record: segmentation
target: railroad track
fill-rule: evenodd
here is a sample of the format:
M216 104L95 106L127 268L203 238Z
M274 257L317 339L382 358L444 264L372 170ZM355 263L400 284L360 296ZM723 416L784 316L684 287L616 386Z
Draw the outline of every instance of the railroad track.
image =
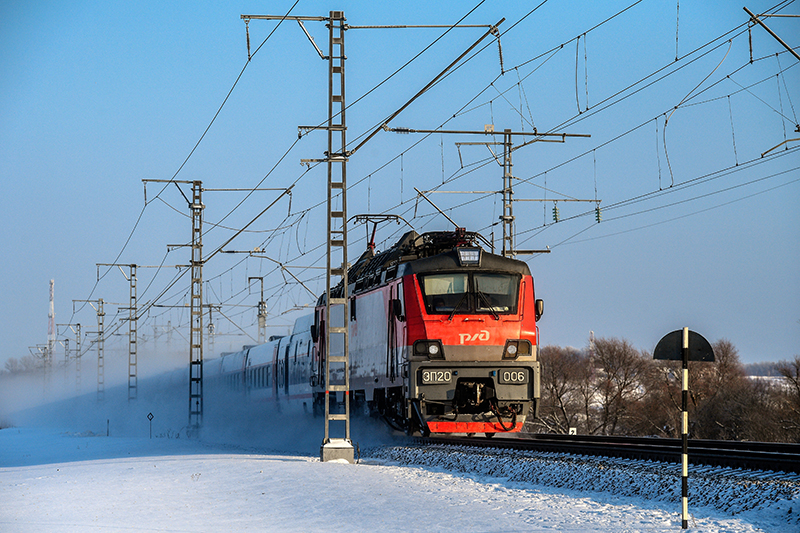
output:
M545 434L519 434L514 437L496 437L491 439L474 437L461 438L432 436L421 440L425 443L445 444L556 452L584 455L602 456L681 463L681 440L650 437L587 436ZM756 470L769 470L800 473L800 444L700 440L690 438L688 455L690 464L718 466Z

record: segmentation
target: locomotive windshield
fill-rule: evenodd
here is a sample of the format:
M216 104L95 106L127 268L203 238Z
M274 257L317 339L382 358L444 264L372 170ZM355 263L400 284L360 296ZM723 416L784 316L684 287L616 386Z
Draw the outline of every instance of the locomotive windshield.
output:
M516 314L517 310L520 276L515 274L476 272L463 272L424 274L418 275L425 305L428 314Z

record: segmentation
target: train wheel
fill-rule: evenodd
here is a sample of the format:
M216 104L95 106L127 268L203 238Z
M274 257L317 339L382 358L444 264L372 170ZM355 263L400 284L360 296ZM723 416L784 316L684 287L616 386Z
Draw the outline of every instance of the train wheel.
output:
M497 433L485 433L485 437L488 439L489 439L493 438L496 434Z
M466 433L466 435L469 439L470 438L474 437L475 433Z

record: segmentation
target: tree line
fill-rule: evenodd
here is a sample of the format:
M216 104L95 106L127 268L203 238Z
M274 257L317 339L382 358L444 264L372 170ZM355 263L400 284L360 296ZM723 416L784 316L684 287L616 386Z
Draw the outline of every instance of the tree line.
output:
M582 350L545 345L539 352L542 366L542 386L539 418L532 421L525 430L543 433L568 433L572 427L579 434L604 435L651 436L678 438L681 433L681 361L655 361L650 352L638 350L624 339L596 339L591 348ZM689 363L689 437L699 439L800 442L800 356L775 364L776 377L748 377L734 345L725 338L713 344L715 363Z
M5 362L4 369L0 371L0 376L4 373L9 374L13 374L32 373L40 370L43 366L43 362L31 355L22 356L20 359L11 357Z

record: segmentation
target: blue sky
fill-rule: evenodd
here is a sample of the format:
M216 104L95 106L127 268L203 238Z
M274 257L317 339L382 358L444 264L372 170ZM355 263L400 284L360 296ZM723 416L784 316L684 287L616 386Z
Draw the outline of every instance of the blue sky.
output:
M494 39L392 121L391 126L424 129L482 130L486 123L501 129L591 134L562 143L535 143L514 152L515 199L549 199L514 203L518 248L552 250L527 258L547 308L539 330L543 344L586 346L589 336L626 338L640 349L652 350L662 335L686 325L713 341L726 337L737 347L744 362L787 360L800 352L800 164L798 132L800 65L759 26L746 31L747 16L739 4L643 1L604 23L634 2L547 2L529 15L535 4L512 2L403 2L402 7L374 2L300 1L291 14L318 16L343 9L350 25L453 24L473 9L464 24L500 24L504 74ZM119 270L96 270L96 262L174 266L188 263L186 248L167 252L167 244L186 243L191 234L187 206L176 186L148 185L146 208L142 179L202 180L205 188L294 188L290 203L282 199L225 249L264 249L264 254L287 265L317 295L325 289L319 270L297 268L323 265L325 169L300 166L300 160L323 157L325 134L317 131L298 140L297 126L323 123L327 112L326 67L295 22L281 24L248 65L243 14L285 14L294 2L0 2L0 173L3 187L0 327L4 341L0 361L29 354L28 347L47 342L48 281L55 278L56 322L96 327L94 311L71 300L103 298L107 303L106 326L124 333L128 284ZM414 189L449 191L500 190L503 174L485 146L454 144L488 140L478 136L381 133L350 158L348 212L401 214L418 232L449 229L449 222L415 199ZM482 34L480 27L445 29L347 30L347 102L356 102L347 111L348 139L353 140L381 123ZM215 319L217 351L254 342L259 287L247 277L264 276L272 333L282 333L312 296L268 260L219 253L204 268L206 302L223 305ZM139 303L159 303L138 321L143 348L173 325L176 340L187 334L188 281L180 281L159 297L177 273L175 268L139 269ZM204 197L206 256L277 198L275 191L207 192ZM501 242L499 195L437 194L430 196L460 224ZM799 19L769 18L766 24L796 47ZM255 20L250 23L251 47L256 50L278 23ZM600 199L603 221L596 223L593 203L559 202L560 222L552 220L553 199ZM389 246L404 229L392 224L378 228L379 248ZM351 225L351 259L365 248L365 227ZM323 23L305 23L323 50L328 38ZM124 335L106 342L107 355L127 350ZM241 77L197 149L187 158L241 73ZM746 7L761 14L775 5L756 1ZM794 3L780 12L798 14ZM435 40L429 49L391 76Z

